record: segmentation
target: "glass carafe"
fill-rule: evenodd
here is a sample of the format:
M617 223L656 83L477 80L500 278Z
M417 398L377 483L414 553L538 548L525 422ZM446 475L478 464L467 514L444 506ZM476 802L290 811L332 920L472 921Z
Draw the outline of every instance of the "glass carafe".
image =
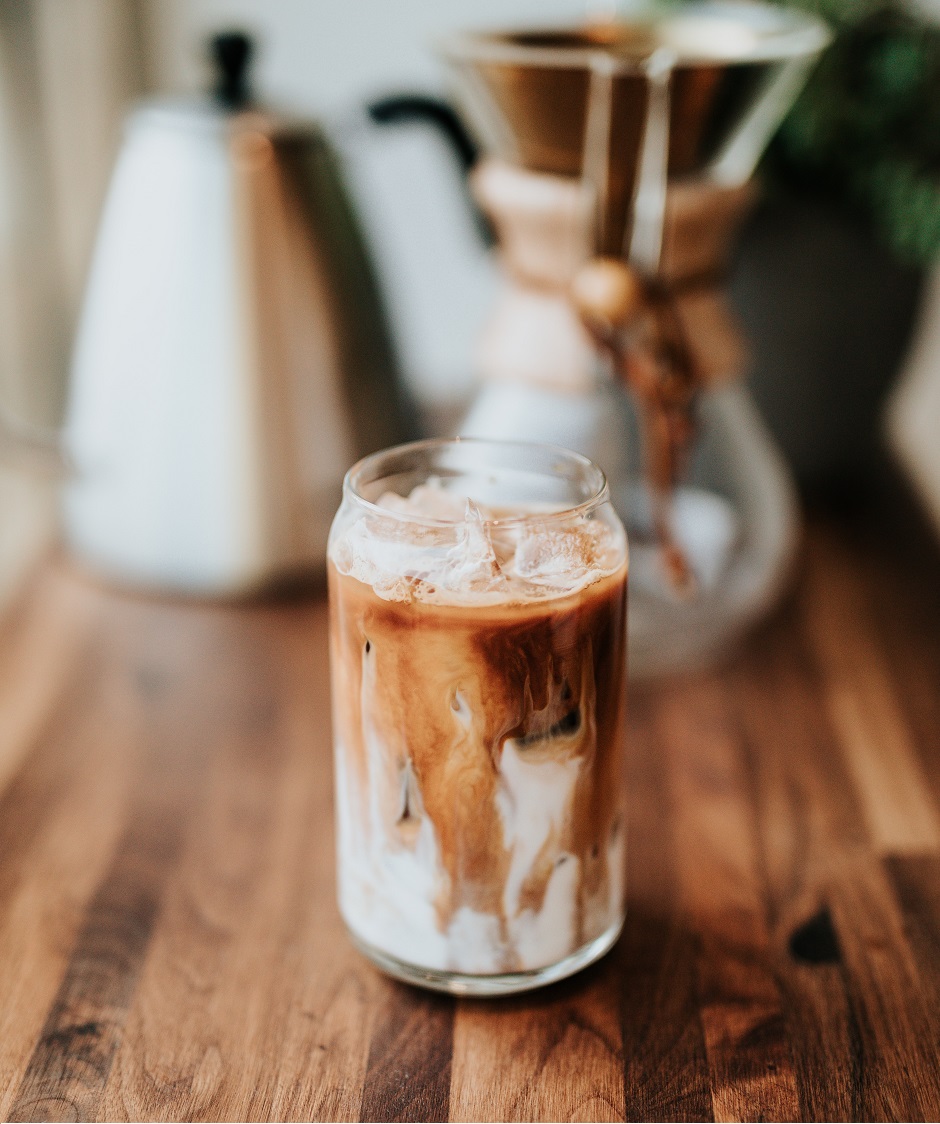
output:
M704 2L649 8L625 21L575 28L456 36L444 47L460 78L466 106L490 152L474 172L474 193L496 230L509 282L479 347L482 389L459 430L465 435L549 441L577 449L599 463L608 475L615 504L632 537L630 667L636 675L675 669L715 655L771 604L785 580L797 533L796 501L789 474L737 377L746 367L746 350L723 296L722 279L728 251L751 197L748 181L761 152L829 34L815 18L766 5ZM643 315L616 320L635 287ZM652 397L638 390L645 363L658 380ZM669 409L650 409L673 383L678 390Z

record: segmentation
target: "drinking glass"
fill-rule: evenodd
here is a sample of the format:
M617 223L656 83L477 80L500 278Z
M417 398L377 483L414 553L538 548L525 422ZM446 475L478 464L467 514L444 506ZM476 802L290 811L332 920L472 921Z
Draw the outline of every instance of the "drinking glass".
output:
M571 974L606 953L620 933L625 907L624 727L627 543L602 471L580 454L549 446L485 440L450 439L419 442L371 455L349 470L328 546L339 905L353 942L385 972L410 982L451 993L485 995L527 990Z

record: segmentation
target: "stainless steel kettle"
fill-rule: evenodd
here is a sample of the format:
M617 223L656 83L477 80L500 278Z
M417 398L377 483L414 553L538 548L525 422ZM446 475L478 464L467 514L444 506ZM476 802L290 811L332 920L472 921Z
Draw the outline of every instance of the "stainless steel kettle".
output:
M73 356L64 444L72 470L63 490L63 526L71 548L103 573L130 584L204 594L241 593L322 565L329 522L337 505L344 471L358 456L406 436L406 414L398 393L393 352L369 262L329 146L319 129L259 111L248 100L245 75L252 45L242 34L227 34L212 41L220 73L216 95L201 102L161 101L143 104L131 112L101 221Z

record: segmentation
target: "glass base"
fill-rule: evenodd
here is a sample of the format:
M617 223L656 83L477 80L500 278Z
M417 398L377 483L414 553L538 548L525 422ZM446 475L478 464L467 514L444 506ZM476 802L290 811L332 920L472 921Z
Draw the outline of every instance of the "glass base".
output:
M598 937L562 960L538 969L494 975L478 975L424 968L401 961L364 941L349 929L351 939L356 948L385 973L401 981L421 987L458 996L479 997L509 995L536 989L561 980L574 974L598 960L612 948L619 936L624 922L620 920Z

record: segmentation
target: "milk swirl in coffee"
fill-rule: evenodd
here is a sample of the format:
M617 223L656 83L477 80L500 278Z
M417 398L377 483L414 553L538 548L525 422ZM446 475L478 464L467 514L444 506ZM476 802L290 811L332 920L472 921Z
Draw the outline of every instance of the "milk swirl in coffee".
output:
M623 682L625 634L626 544L620 523L598 511L558 512L546 504L490 505L459 482L430 479L402 495L387 491L353 519L337 518L329 549L340 907L348 927L364 946L403 963L438 972L481 975L527 972L557 963L619 927L623 919L625 835L622 768Z

